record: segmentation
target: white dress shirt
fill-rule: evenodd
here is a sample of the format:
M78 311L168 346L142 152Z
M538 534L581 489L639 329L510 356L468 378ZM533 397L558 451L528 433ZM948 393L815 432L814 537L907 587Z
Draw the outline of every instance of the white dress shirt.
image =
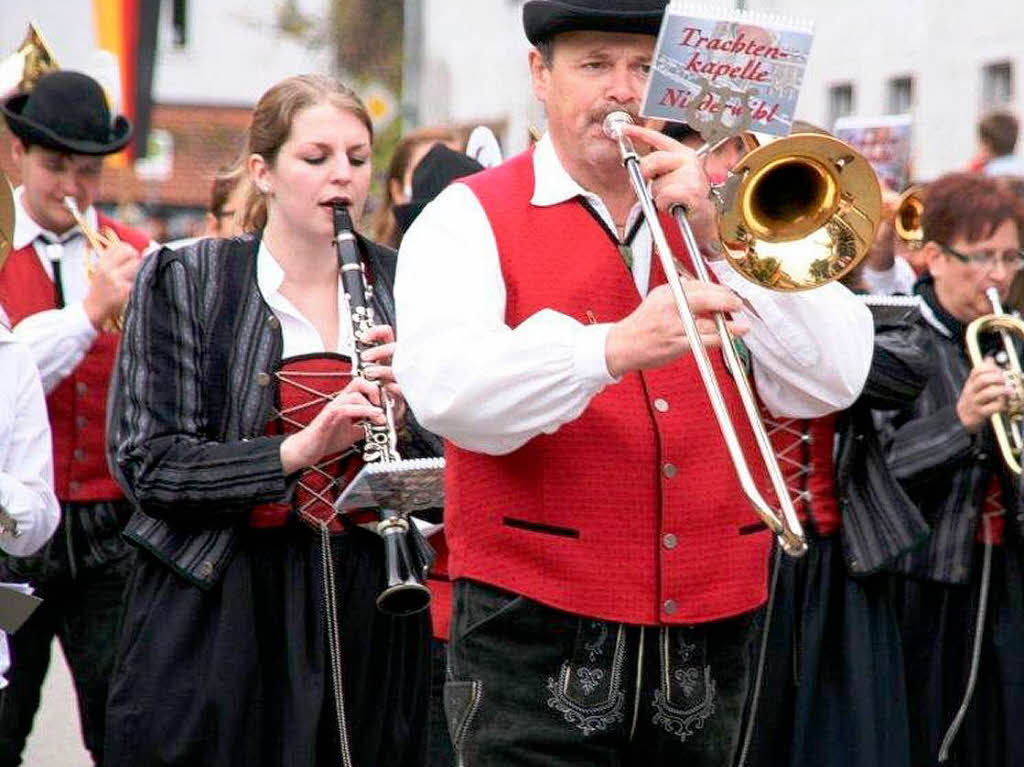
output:
M6 328L0 327L0 407L0 503L17 522L20 533L19 537L0 536L0 549L13 556L24 556L34 553L46 542L56 529L60 512L53 488L52 442L44 395L31 354Z
M866 267L862 270L862 278L865 286L871 295L912 295L917 277L913 269L905 259L899 256L895 256L893 266L886 270L876 270Z
M610 324L585 325L570 316L546 308L512 329L505 322L506 294L494 235L480 203L467 186L456 182L440 194L419 216L402 241L395 290L399 341L393 366L406 398L422 425L467 449L495 455L511 452L539 434L553 432L582 413L594 395L617 381L607 371L604 348ZM719 280L747 300L756 313L743 312L752 330L744 337L754 356L755 383L763 403L776 416L815 417L849 406L861 392L872 357L873 327L870 312L844 287L835 283L810 292L778 293L750 284L722 260L710 264ZM535 184L531 205L546 206L583 196L612 231L616 231L609 212L601 200L574 181L560 163L548 134L537 143L533 157ZM633 243L633 274L639 295L647 295L652 240L645 224ZM640 213L639 204L630 212L626 231Z
M86 275L86 242L76 226L61 236L44 229L27 214L22 201L24 189L20 187L14 191L15 207L15 227L12 247L17 250L32 244L48 276L53 279L53 261L60 261L63 293L65 304L63 308L44 311L25 318L14 327L14 334L31 352L39 372L44 389L48 394L79 365L97 337L97 332L86 315L83 303L89 287ZM87 223L94 228L98 225L96 211L91 205L84 213ZM40 239L40 234L58 242L47 244Z
M323 340L314 326L291 301L279 292L285 276L280 264L276 261L265 243L261 239L257 257L257 284L261 294L280 323L283 342L283 359L306 354L321 354L327 351ZM334 352L351 357L354 350L354 342L347 297L339 276L338 283L338 344Z

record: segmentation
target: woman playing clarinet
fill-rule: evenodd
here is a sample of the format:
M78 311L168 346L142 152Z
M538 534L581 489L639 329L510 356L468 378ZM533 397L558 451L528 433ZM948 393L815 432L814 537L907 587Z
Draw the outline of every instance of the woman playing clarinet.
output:
M355 234L376 326L354 329L340 275L333 209L343 205L358 225L371 182L372 124L355 93L324 76L300 76L283 80L265 93L255 108L248 136L249 191L244 210L247 236L206 240L151 256L140 271L125 327L108 432L109 461L136 510L125 532L141 553L131 582L108 708L107 766L148 765L307 767L330 764L390 767L422 764L428 687L429 614L389 617L374 605L384 582L383 546L372 526L377 512L337 514L333 503L363 462L362 444L370 429L388 426L384 411L401 424L406 408L391 371L394 253ZM406 422L399 448L404 458L430 455L429 437ZM351 360L358 347L361 376L352 376Z

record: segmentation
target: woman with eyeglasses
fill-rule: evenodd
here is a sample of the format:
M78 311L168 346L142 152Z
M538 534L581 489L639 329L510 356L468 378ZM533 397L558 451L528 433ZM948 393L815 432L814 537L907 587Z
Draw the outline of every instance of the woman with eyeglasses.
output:
M1007 411L1016 399L1004 373L994 359L1001 342L997 335L984 340L989 355L984 364L972 369L965 350L964 330L971 321L994 310L985 292L994 288L1004 303L1021 264L1024 212L1020 200L996 180L965 174L951 174L937 180L925 191L923 225L928 272L914 287L922 302L924 336L936 372L916 402L893 416L887 449L888 464L931 526L929 535L896 563L893 584L894 605L900 617L907 682L914 766L949 761L961 765L1004 767L1024 764L1024 536L1024 513L1018 500L1017 477L1001 459L989 421L991 414Z

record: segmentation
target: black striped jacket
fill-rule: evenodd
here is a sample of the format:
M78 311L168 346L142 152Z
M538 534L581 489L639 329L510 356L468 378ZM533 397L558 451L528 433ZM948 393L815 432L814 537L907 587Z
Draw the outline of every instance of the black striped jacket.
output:
M136 278L108 403L107 449L112 472L135 508L124 534L198 587L209 588L217 581L238 545L238 535L253 505L289 499L293 486L283 472L278 450L283 437L264 436L273 398L269 375L280 362L283 345L279 324L258 290L256 276L257 235L226 240L204 239L178 250L164 249L145 260ZM394 252L359 238L362 251L374 274L374 310L380 322L393 323ZM412 444L402 444L404 453L414 457L439 453L438 441L411 424Z
M999 456L990 427L986 426L977 436L968 433L956 415L956 404L970 370L963 337L954 333L934 315L927 305L922 306L922 318L918 321L922 350L931 357L934 372L923 392L912 405L899 410L892 418L886 441L887 460L892 471L922 512L932 531L925 543L900 559L894 567L896 571L937 581L956 584L968 582L976 549L975 540L985 495L994 471L1002 485L1002 500L1007 513L1007 540L1019 540L1024 524L1015 482Z
M916 306L878 306L868 301L875 321L874 353L865 386L856 403L837 417L836 488L843 520L842 541L847 567L853 575L867 575L884 569L902 554L920 543L930 530L914 503L888 469L873 417L873 410L891 410L909 406L918 396L933 373L931 357L927 354L922 338L924 331L916 321L920 315Z

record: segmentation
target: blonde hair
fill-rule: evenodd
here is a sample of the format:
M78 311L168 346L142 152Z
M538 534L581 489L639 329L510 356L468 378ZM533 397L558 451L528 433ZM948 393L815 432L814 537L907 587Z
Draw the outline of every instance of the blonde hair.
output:
M287 78L271 87L259 100L254 110L246 138L246 157L253 154L261 155L269 166L274 166L280 149L289 137L295 117L303 110L322 103L327 103L358 118L366 126L372 144L373 136L372 121L366 107L354 91L331 77L315 74L307 74ZM267 218L266 199L251 181L246 180L247 187L242 207L241 224L244 231L256 231L265 228Z

